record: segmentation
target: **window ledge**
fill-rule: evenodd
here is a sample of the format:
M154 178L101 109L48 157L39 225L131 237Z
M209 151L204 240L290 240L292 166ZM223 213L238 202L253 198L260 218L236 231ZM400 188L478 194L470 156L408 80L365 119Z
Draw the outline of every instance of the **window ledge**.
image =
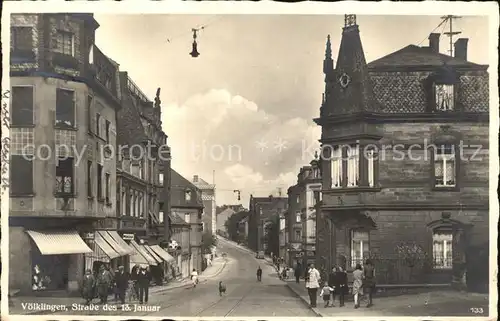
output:
M370 192L377 192L381 191L382 187L361 187L357 186L359 187L350 187L332 188L322 191L325 193L351 193Z
M433 270L435 272L452 272L453 268L451 267L433 267L432 271Z
M72 126L56 124L55 126L54 124L54 128L60 130L77 131L78 131L78 128L74 126Z
M431 189L434 191L440 191L451 192L456 191L454 192L460 191L460 188L457 186L435 186Z
M37 126L34 124L10 124L10 128L34 128Z
M12 198L31 198L36 196L36 194L34 193L29 193L25 194L19 193L11 193L8 195Z

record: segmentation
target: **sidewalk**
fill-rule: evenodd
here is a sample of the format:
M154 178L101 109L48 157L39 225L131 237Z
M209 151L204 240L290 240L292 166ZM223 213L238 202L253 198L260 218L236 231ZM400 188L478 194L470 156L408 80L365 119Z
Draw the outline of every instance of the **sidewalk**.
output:
M242 250L246 252L255 256L256 254L256 252L244 246L237 244L237 243L225 238L221 236L218 236L218 239ZM268 256L265 256L264 259L267 263L274 266L272 260L273 259Z
M9 314L38 315L51 314L59 309L59 310L70 307L73 303L84 304L83 299L79 297L50 297L17 296L10 298L13 305L9 307ZM211 266L207 267L204 271L200 273L200 282L206 282L206 280L214 277L220 274L225 268L227 261L225 258L217 258L213 261ZM174 281L165 285L150 287L149 292L150 295L157 295L172 290L192 285L190 278L186 278L179 281ZM111 304L115 304L114 294L108 297L108 302ZM37 304L40 306L33 309L29 308L27 304Z
M486 316L488 313L489 302L487 296L479 294L466 293L450 290L448 291L438 290L424 293L400 295L396 296L378 298L374 295L374 306L370 308L366 308L366 303L362 303L360 309L353 309L354 305L352 295L346 296L346 303L345 307L339 307L338 297L335 303L336 307L330 307L324 308L324 303L318 294L317 308L311 308L316 315L321 317L342 316L425 316ZM308 305L310 303L307 291L304 282L298 284L293 281L287 281L287 286ZM484 314L477 315L468 310L473 307L478 309L483 308Z

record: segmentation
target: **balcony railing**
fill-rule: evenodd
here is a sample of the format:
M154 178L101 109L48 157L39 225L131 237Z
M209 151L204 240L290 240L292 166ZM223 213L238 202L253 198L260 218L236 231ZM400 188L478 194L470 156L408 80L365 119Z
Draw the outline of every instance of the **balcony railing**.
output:
M147 98L147 97L132 80L130 77L127 77L127 87L130 92L145 103L148 103L152 101Z

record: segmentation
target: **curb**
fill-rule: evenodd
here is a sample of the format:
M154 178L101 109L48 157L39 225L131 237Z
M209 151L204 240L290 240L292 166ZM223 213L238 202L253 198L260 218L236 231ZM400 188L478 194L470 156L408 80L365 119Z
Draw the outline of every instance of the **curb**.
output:
M292 287L287 282L286 285L288 288L308 306L309 306L309 303L308 298L302 295L298 292ZM318 317L324 317L320 311L316 308L309 307L309 309L313 311L314 314Z

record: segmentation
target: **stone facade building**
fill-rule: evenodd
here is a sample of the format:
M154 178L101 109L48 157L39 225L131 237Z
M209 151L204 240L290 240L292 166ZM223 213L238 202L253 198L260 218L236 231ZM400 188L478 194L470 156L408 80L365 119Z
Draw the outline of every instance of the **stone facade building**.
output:
M212 233L214 236L216 233L217 225L216 206L215 189L215 185L208 183L197 175L194 175L192 182L196 187L202 191L203 211L202 219L203 225L203 230Z
M488 67L467 61L467 39L457 39L453 57L439 53L439 34L430 34L428 47L410 45L368 64L365 59L355 15L346 15L338 57L335 69L328 38L324 63L325 91L319 118L314 120L322 127L322 172L323 198L319 220L328 220L334 225L333 236L329 245L327 229L318 238L317 258L332 257L330 264L344 265L349 269L368 258L374 259L379 284L394 283L467 283L472 287L487 289L488 279L489 217L488 212L489 112Z
M118 69L115 63L105 56L94 43L95 32L99 25L90 14L12 14L11 19L11 55L10 59L11 107L11 133L9 239L10 265L17 267L9 272L9 286L23 291L40 290L76 290L85 267L91 267L95 252L87 239L92 238L96 230L102 229L102 222L107 218L116 216L116 163L113 158L112 147L116 145L116 112L120 110L120 94L117 88ZM130 249L122 248L121 254L116 252L116 258L129 254ZM99 123L94 118L100 113Z

